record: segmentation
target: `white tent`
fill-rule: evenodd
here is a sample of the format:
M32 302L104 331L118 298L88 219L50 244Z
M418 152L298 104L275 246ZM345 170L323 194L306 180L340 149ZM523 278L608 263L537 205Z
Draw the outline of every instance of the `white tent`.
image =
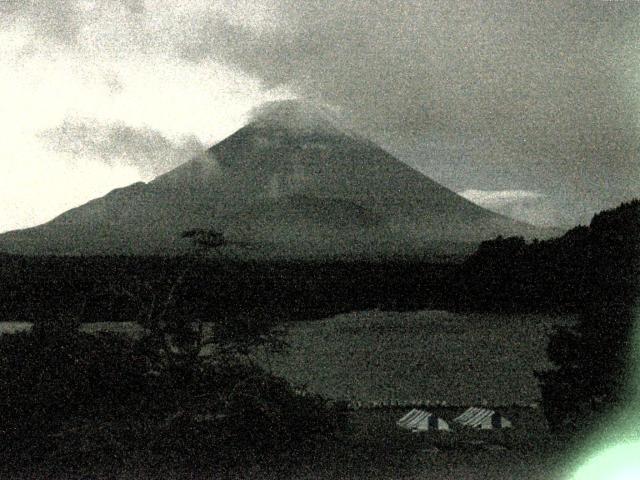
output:
M397 425L402 428L416 432L435 430L449 431L449 427L446 421L426 411L415 409L413 409L405 415L399 420L397 421Z
M492 410L476 407L471 407L452 421L469 427L481 429L493 429L508 428L512 427L511 422L506 418Z

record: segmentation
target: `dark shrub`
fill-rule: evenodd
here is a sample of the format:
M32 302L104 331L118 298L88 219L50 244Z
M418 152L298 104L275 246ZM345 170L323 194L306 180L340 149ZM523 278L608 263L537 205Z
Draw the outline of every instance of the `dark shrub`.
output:
M22 438L45 438L48 434L53 434L71 419L79 417L117 417L123 412L138 408L140 399L148 391L145 376L145 359L136 349L131 341L110 335L91 336L57 322L53 324L41 324L35 326L32 333L0 336L0 432L4 443Z
M0 336L0 440L4 454L30 461L40 458L49 463L72 452L100 452L118 457L151 453L189 463L233 460L239 452L245 452L245 458L286 449L302 449L335 432L339 426L339 415L319 397L302 395L284 381L232 356L205 359L193 364L166 365L158 370L158 353L147 340L135 341L108 335L95 336L78 332L74 325L61 326L58 321L55 326L38 325L32 333Z

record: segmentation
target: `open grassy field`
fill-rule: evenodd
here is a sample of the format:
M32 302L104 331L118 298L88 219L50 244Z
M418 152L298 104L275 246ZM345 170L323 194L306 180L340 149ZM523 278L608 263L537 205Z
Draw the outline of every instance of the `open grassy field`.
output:
M254 353L258 362L276 374L325 397L363 403L391 401L456 405L475 405L484 403L490 406L523 405L539 402L540 394L534 371L550 368L545 350L552 325L572 323L572 318L541 315L503 315L482 313L462 314L441 311L393 312L373 310L344 314L318 321L290 322L286 339L289 346L286 352L279 354L262 351ZM135 336L143 335L143 331L137 324L125 322L100 322L82 325L83 331L110 331ZM0 329L6 333L30 327L27 323L15 324L7 322Z
M373 310L341 315L321 321L291 323L287 338L289 350L283 354L257 353L258 360L273 372L326 397L361 402L386 401L428 401L432 404L445 402L449 405L468 405L485 403L491 406L521 404L526 405L541 400L534 371L550 368L545 352L551 325L572 322L571 318L531 315L461 314L440 311L388 312Z
M429 410L450 422L454 431L413 434L397 428L396 422L409 408L368 408L347 412L348 429L337 438L318 442L317 449L302 455L291 452L285 456L262 459L251 458L250 452L238 452L236 460L227 466L210 463L203 459L196 465L187 458L141 457L110 457L107 451L94 452L85 458L71 456L56 467L49 461L33 463L28 473L11 470L8 464L0 470L1 478L112 479L289 478L302 480L321 479L413 479L417 480L470 479L562 479L567 446L549 431L541 409L509 406L539 401L540 395L533 371L550 367L544 353L551 324L568 323L573 319L536 315L457 314L438 311L403 312L361 311L317 321L290 323L287 338L290 348L281 355L259 351L254 355L261 364L294 383L331 398L367 403L373 401L430 402ZM463 411L463 405L481 404L483 400L512 421L514 428L501 431L479 431L457 428L450 421ZM135 324L97 323L82 326L85 331L114 331L133 336L144 334ZM8 325L6 333L15 330L15 325Z

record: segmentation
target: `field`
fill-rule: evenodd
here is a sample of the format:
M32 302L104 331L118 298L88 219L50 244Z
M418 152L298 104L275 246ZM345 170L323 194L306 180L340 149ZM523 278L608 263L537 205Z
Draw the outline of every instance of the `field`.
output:
M297 385L329 398L368 405L374 402L391 405L395 402L458 406L484 403L493 406L529 405L540 401L540 395L534 371L551 368L545 352L549 332L554 324L569 324L572 318L537 315L460 314L442 311L394 312L372 310L344 314L318 321L290 322L286 336L287 350L279 354L262 351L255 352L255 359L267 369ZM143 334L139 326L128 322L98 322L81 326L84 331L109 331L136 336ZM28 323L0 322L0 333L9 333L30 327Z
M290 324L287 340L289 347L287 353L275 355L259 352L256 357L263 365L297 385L305 386L311 391L331 398L364 403L397 401L401 402L457 405L487 404L492 406L527 405L540 401L540 394L533 371L550 368L545 351L548 333L553 324L568 323L572 319L538 315L459 314L440 311L386 312L374 310L341 315L325 320Z
M257 460L239 452L237 461L227 467L195 466L164 458L110 458L107 452L97 452L94 457L79 459L52 472L51 465L34 466L28 478L190 479L218 478L371 479L544 479L567 478L561 471L565 462L566 445L549 432L541 408L530 408L541 399L533 371L549 368L545 353L548 332L553 324L568 324L572 319L538 315L459 314L441 311L391 312L372 310L340 315L323 320L288 324L288 351L278 354L257 351L254 356L259 363L295 384L330 398L345 400L362 407L345 413L350 428L338 438L319 442L315 451L304 456L293 455ZM428 410L448 421L454 431L415 434L398 429L396 422L409 408L382 407L396 402L429 404ZM450 421L468 405L479 405L483 403L512 420L514 428L501 431L479 431L457 428ZM144 333L132 323L94 323L81 326L84 331L112 331L135 336ZM6 333L25 328L29 324L3 324L1 330ZM20 478L15 471L5 471L6 478Z
M375 402L393 406L394 402L438 405L443 404L456 406L484 404L492 406L530 405L539 402L540 396L534 371L551 368L545 353L548 335L553 325L570 323L572 318L537 315L460 314L441 311L391 312L372 310L340 315L320 321L294 322L289 324L286 340L288 347L284 353L257 351L254 358L267 369L297 385L329 398L367 405ZM99 322L82 326L85 331L109 331L138 336L143 333L136 324ZM27 323L0 322L0 331L8 333L29 327Z

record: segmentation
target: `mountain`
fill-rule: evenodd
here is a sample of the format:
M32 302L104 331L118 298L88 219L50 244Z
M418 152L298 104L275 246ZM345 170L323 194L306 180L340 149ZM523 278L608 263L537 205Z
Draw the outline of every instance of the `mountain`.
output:
M228 239L251 243L254 247L236 255L279 256L371 256L420 253L437 245L479 241L499 235L545 236L545 231L483 209L412 169L370 141L344 127L328 112L307 103L289 100L269 103L259 109L247 125L199 156L147 183L135 183L68 211L41 226L0 234L0 251L29 254L176 254L191 248L189 242L181 238L181 232L192 229L213 229L223 232Z

